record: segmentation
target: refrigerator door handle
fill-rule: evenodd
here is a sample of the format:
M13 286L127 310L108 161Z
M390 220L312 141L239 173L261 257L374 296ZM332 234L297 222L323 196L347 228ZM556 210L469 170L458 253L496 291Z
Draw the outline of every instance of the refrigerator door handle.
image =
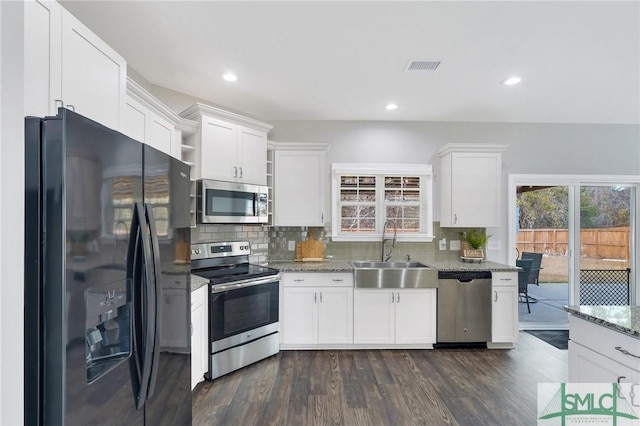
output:
M137 272L133 276L132 291L131 291L134 309L133 318L134 352L131 365L131 372L136 408L141 409L148 398L148 393L152 364L153 348L155 337L155 322L151 319L155 319L155 286L151 285L155 271L152 270L153 266L151 254L151 243L149 233L150 229L146 217L144 206L140 203L134 203L133 223L131 234L135 248L129 250L134 252L133 270Z
M149 284L153 287L155 297L153 301L155 305L155 318L150 318L153 325L154 339L154 343L152 347L152 356L151 367L147 399L152 397L155 389L157 375L159 368L159 363L160 345L161 339L160 335L162 315L161 309L162 305L161 280L160 251L155 220L152 207L148 204L145 204L145 211L147 218L150 234L151 255L153 268L154 272L153 277L153 283Z
M141 407L145 397L142 393L144 386L142 386L143 364L143 349L141 345L144 335L143 323L145 323L142 313L142 273L141 268L143 267L142 256L142 231L140 214L140 210L137 204L134 204L127 254L127 269L128 287L127 291L133 310L131 314L131 337L132 355L130 359L130 373L133 393L137 410Z

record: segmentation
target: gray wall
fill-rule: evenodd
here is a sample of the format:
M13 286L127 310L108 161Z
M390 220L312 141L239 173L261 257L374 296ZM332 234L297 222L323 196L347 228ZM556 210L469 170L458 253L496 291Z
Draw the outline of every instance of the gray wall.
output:
M282 122L276 120L268 138L275 141L330 143L329 162L384 162L431 163L437 166L437 150L446 143L478 143L506 144L510 147L503 154L503 168L506 173L569 174L637 174L640 170L640 126L634 125L492 123L432 122L292 121Z
M501 228L487 229L494 241L499 240L502 250L487 252L488 259L508 263L507 249L507 175L513 174L636 175L640 173L640 125L491 123L431 122L306 121L275 121L269 135L271 141L282 142L331 143L327 162L416 163L434 164L434 221L439 222L439 163L436 151L446 143L507 144L508 148L503 153L502 209ZM434 233L437 238L446 236L444 231L436 228Z
M24 385L23 380L24 288L23 259L24 247L24 116L25 107L23 86L24 79L24 8L22 2L10 2L0 1L0 202L0 381L0 425L18 425L23 423L23 403Z
M512 123L450 122L336 121L271 121L266 117L255 117L274 126L269 133L269 140L277 142L330 143L327 164L338 162L395 163L413 163L434 164L434 221L439 223L439 163L436 151L446 143L505 144L509 147L503 152L502 227L486 230L502 246L501 250L487 252L489 260L507 263L507 175L512 174L632 175L640 175L640 125L584 124ZM196 101L207 102L164 88L150 85L150 91L178 113ZM269 254L278 259L292 254L280 251L281 238L271 232ZM451 230L434 227L435 238L447 237ZM297 234L298 229L281 230L281 232ZM256 243L265 244L260 237ZM427 245L427 251L432 252L433 248Z

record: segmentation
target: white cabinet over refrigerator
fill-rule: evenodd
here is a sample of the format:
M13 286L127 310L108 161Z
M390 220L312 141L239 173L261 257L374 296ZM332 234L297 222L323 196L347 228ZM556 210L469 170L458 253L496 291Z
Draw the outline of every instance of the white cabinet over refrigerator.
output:
M76 18L57 3L53 1L26 1L25 9L25 114L34 116L55 115L57 108L64 105L77 112L112 129L121 130L121 115L125 107L127 66L125 59L98 37Z

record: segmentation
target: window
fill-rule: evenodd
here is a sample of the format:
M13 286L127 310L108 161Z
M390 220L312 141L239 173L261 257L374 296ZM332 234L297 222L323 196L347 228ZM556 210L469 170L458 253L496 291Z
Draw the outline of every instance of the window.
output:
M432 169L431 165L399 164L332 164L332 171L332 240L337 241L376 241L381 239L384 223L389 219L395 223L399 241L418 241L429 242L433 240L432 208Z

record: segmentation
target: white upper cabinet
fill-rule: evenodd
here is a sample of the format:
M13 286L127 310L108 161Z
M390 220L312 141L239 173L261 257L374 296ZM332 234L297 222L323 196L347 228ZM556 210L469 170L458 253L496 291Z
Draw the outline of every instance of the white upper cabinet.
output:
M267 133L273 126L247 117L202 104L196 103L180 114L184 118L200 122L200 130L194 135L195 141L188 144L195 147L196 152L195 179L202 178L262 185L267 185Z
M55 99L61 99L61 18L62 8L56 1L41 1L29 0L24 3L25 22L24 29L24 61L25 77L24 81L25 105L25 115L37 116L54 115L56 110Z
M182 137L179 129L184 119L169 109L156 98L137 83L129 78L127 82L127 97L122 118L121 132L128 136L153 147L178 159L182 159Z
M319 149L316 145L306 149L301 148L295 150L295 146L277 144L274 159L274 226L324 226L325 220L329 218L326 212L326 183L328 179L328 174L326 166L326 147Z
M78 20L58 4L54 2L29 0L25 5L25 114L44 116L57 114L56 108L62 105L59 100L66 106L106 126L117 130L121 130L121 116L125 108L126 86L126 61Z
M238 162L240 170L239 181L250 183L254 183L262 185L266 185L267 169L267 133L263 131L255 130L241 126L238 126Z
M437 152L441 156L440 167L441 206L440 219L440 227L500 227L501 179L501 153L507 145L457 144L447 144Z
M77 19L67 11L62 11L62 100L67 106L71 105L75 106L75 111L113 129L120 130L121 114L124 110L126 95L126 60L100 39Z

